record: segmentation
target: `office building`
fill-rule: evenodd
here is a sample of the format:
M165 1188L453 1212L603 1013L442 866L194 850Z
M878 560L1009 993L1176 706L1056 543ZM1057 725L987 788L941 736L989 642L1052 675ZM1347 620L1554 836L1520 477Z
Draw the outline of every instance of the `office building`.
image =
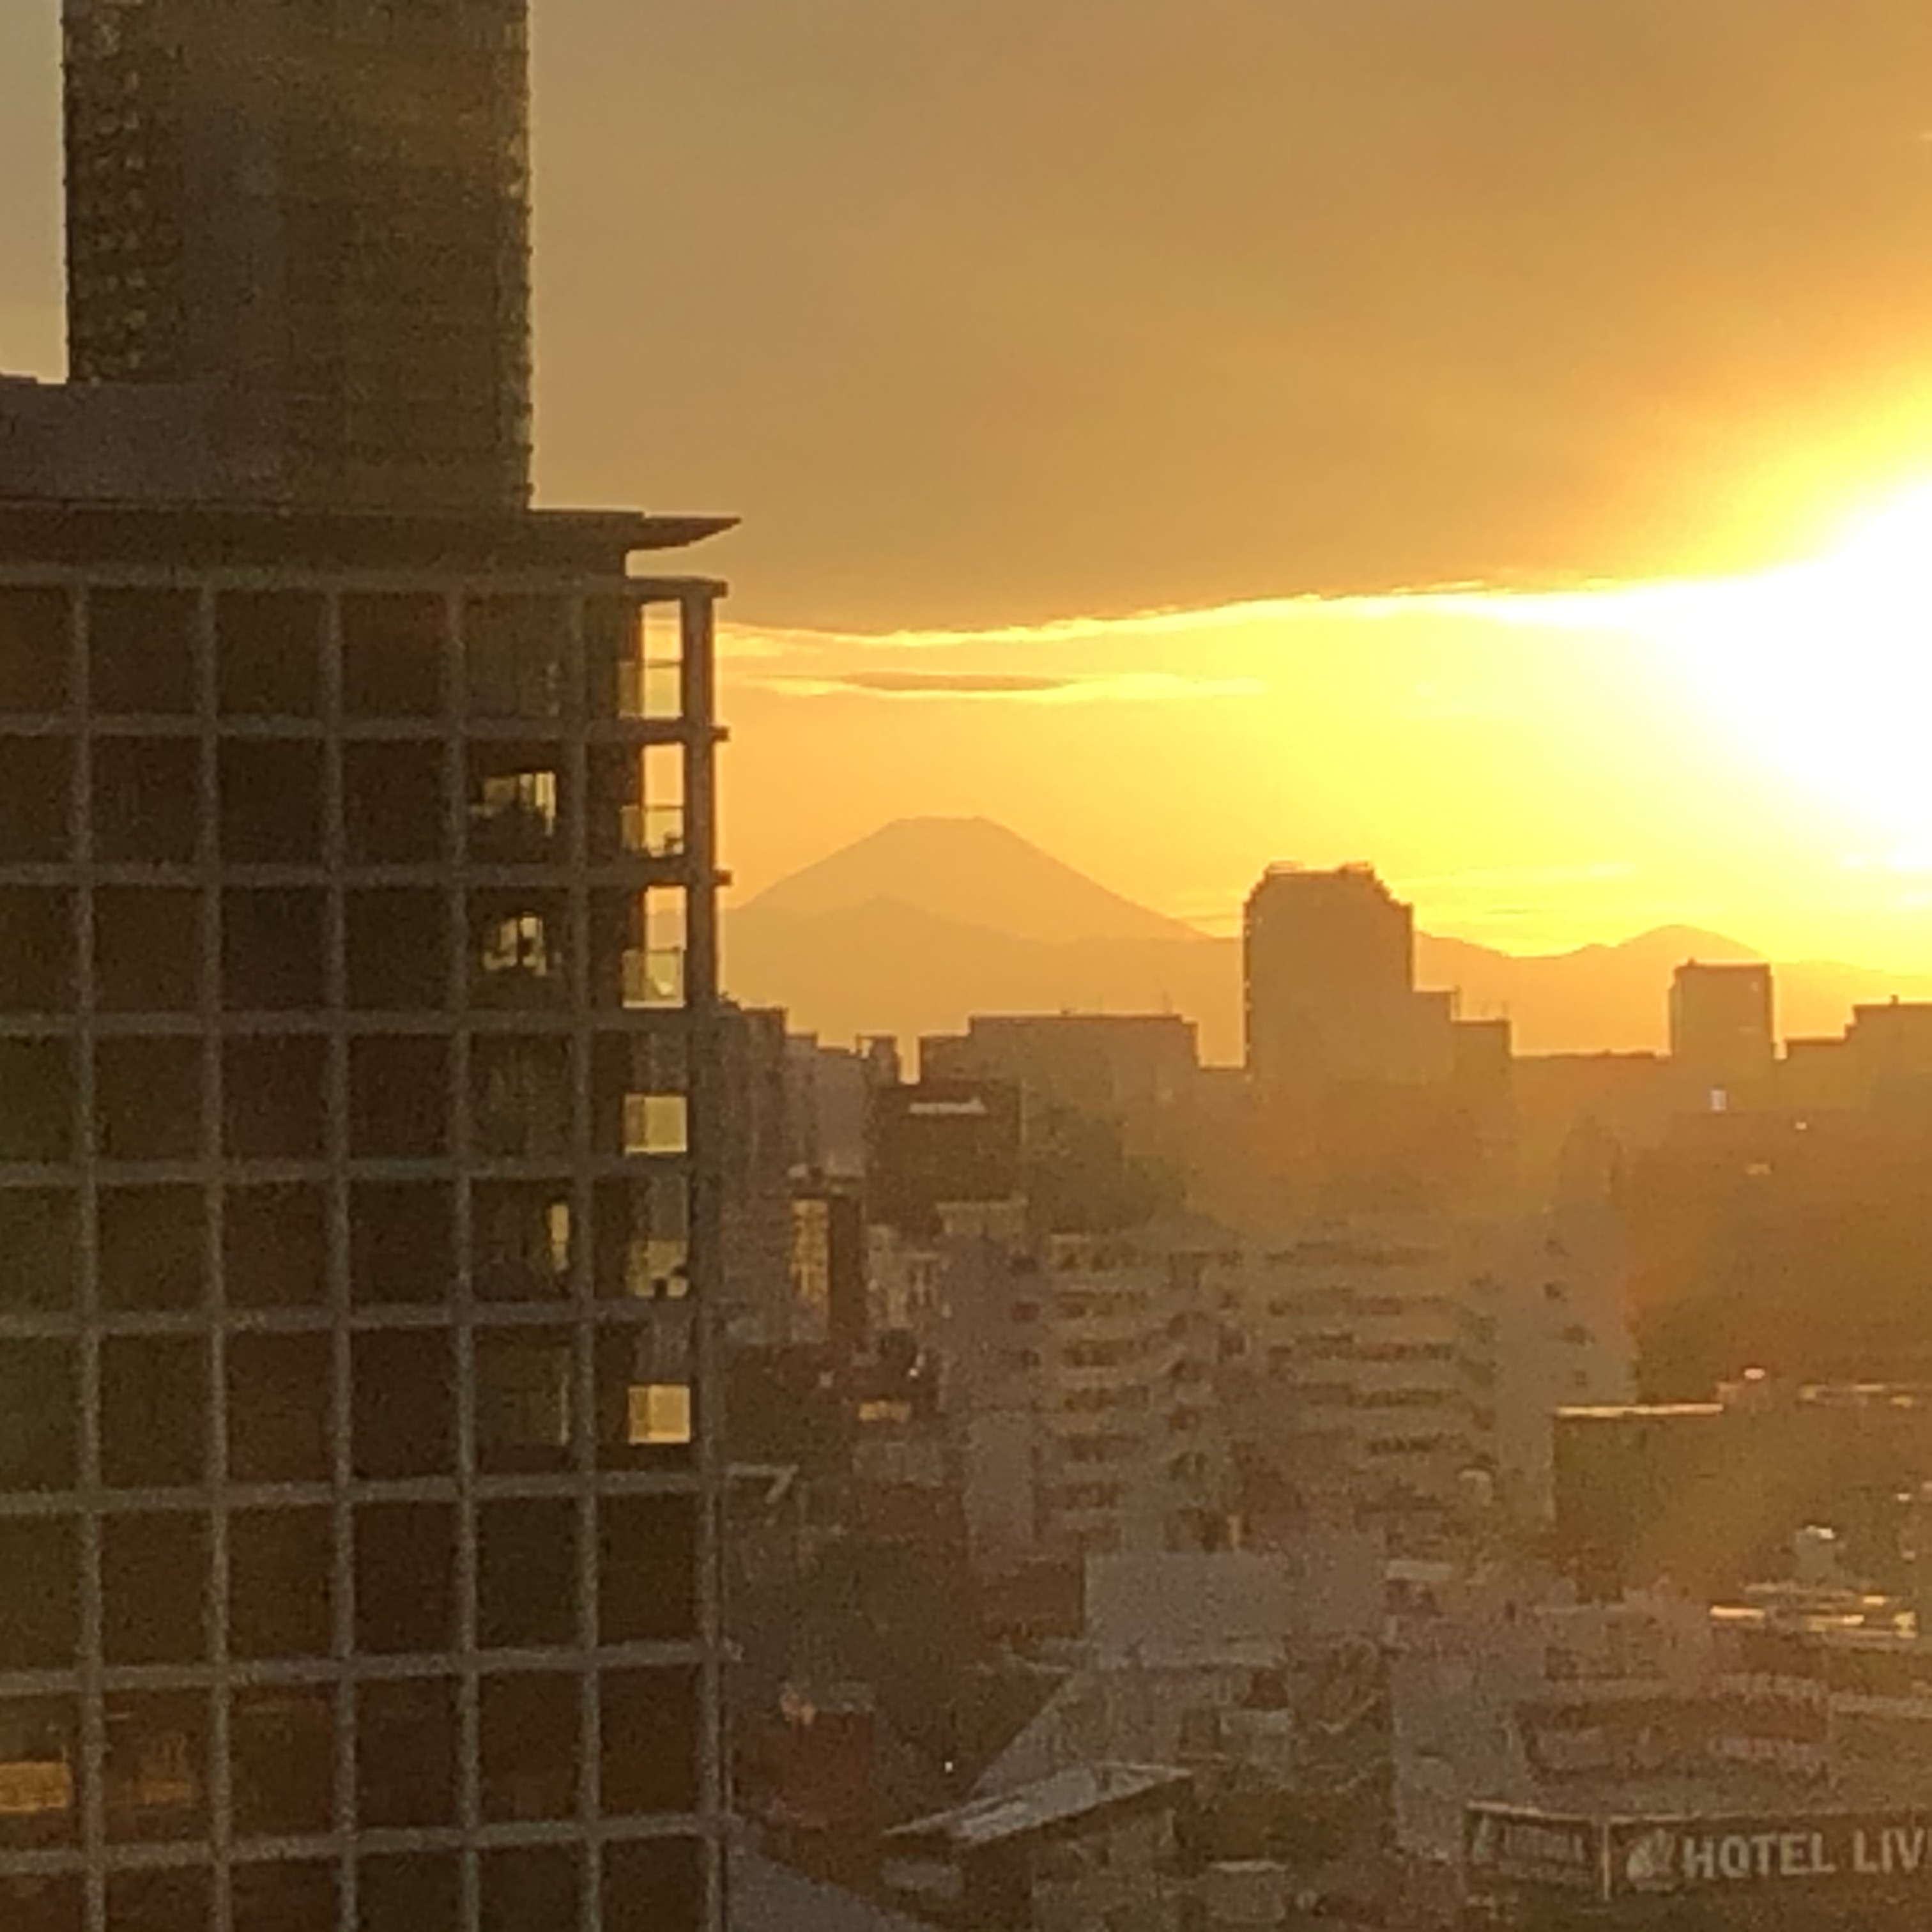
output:
M716 1419L703 1398L718 1264L712 1035L716 1023L710 640L715 584L627 575L626 555L685 542L706 526L600 514L459 520L40 505L0 509L0 1922L11 1932L510 1932L601 1923L607 1932L701 1927L722 1836Z
M1670 1046L1673 1064L1708 1095L1725 1094L1761 1082L1770 1075L1775 1056L1772 968L1762 964L1708 964L1692 961L1678 966L1673 975L1670 1000Z
M1414 988L1413 914L1366 866L1318 872L1283 865L1271 866L1246 900L1243 930L1246 1067L1256 1083L1270 1090L1306 1090L1333 1082L1410 1082L1422 1076L1430 1021L1441 1034L1440 1072L1447 1075L1449 1046L1448 1010L1419 1004Z
M716 1932L724 1921L720 1224L730 1146L717 986L712 627L721 584L652 567L726 520L528 510L523 0L152 0L66 7L74 386L0 392L0 1918L9 1932Z
M920 1043L921 1073L926 1080L1004 1081L1021 1088L1034 1112L1066 1107L1097 1117L1126 1118L1177 1106L1190 1100L1201 1071L1197 1027L1178 1014L1068 1014L972 1016L964 1035L926 1036Z
M196 418L220 448L230 488L249 498L339 506L508 508L528 502L530 444L527 0L252 0L244 7L214 0L64 0L70 363L76 385L175 388L200 395Z

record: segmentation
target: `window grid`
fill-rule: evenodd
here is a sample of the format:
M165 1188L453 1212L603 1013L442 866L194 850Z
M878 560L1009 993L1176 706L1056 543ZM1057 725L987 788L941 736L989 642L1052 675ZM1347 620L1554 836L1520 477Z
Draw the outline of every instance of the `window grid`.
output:
M567 595L562 716L536 722L536 734L557 745L562 849L536 864L472 863L466 851L469 746L530 740L533 721L468 716L460 624L470 585L445 584L442 709L407 721L346 716L341 590L411 590L410 584L322 584L316 716L296 721L221 712L217 627L224 591L260 586L241 572L200 583L191 715L93 714L84 591L70 600L69 704L51 720L0 718L0 743L50 733L72 748L66 856L57 864L0 862L0 880L68 887L76 958L74 1011L55 1016L0 1015L0 1036L73 1043L68 1159L0 1164L0 1192L67 1189L77 1202L77 1269L70 1299L50 1310L0 1306L0 1350L34 1339L74 1346L80 1425L68 1486L0 1490L0 1522L71 1520L80 1534L75 1650L70 1668L0 1669L0 1712L25 1696L72 1698L79 1707L76 1842L68 1850L0 1846L0 1871L68 1870L84 1875L88 1932L110 1932L108 1875L124 1870L207 1866L213 1932L230 1932L233 1870L298 1858L334 1866L341 1932L356 1925L360 1863L386 1852L453 1852L460 1860L465 1932L478 1925L482 1852L518 1846L576 1846L584 1867L581 1927L598 1928L603 1846L638 1838L700 1837L712 1871L723 1838L724 1766L716 1726L701 1718L688 1808L634 1816L602 1815L600 1688L614 1670L688 1668L698 1676L701 1713L721 1683L715 1510L701 1493L722 1480L712 1403L700 1400L692 1451L656 1466L622 1466L602 1453L598 1336L646 1331L650 1307L598 1292L599 1183L656 1169L688 1175L698 1385L711 1362L708 1186L702 1174L715 897L710 795L710 584L545 580L538 588ZM199 1662L108 1662L103 1522L164 1510L205 1526L204 1643ZM377 1503L442 1504L454 1511L455 1626L446 1649L392 1657L356 1652L358 1517ZM365 1684L447 1678L457 1686L456 1802L444 1822L358 1829L357 1690ZM688 1640L594 1646L602 1589L602 1506L623 1496L686 1498L695 1511L700 1573ZM241 1480L230 1466L238 1426L226 1366L232 1337L310 1335L329 1339L327 1462L307 1480ZM237 1693L308 1686L333 1692L328 1830L246 1837L237 1832ZM200 1342L201 1476L188 1484L110 1489L104 1344L163 1345L170 1336ZM479 1648L479 1510L490 1503L550 1498L574 1523L570 1642ZM326 1656L233 1655L236 1520L283 1516L317 1509L328 1517L329 1623ZM573 1687L578 1754L574 1808L558 1818L486 1819L479 1718L482 1684L534 1669ZM200 976L193 1012L103 1011L97 977L97 895L104 886L166 882L197 890ZM364 1336L446 1336L457 1453L440 1469L377 1474L358 1470L355 1374ZM180 1842L128 1836L107 1714L117 1697L170 1692L202 1698L206 1826ZM542 1328L568 1336L568 1460L556 1469L486 1470L479 1444L478 1342ZM457 1282L442 1300L388 1305L356 1298L352 1184L434 1180L450 1191ZM105 1186L184 1185L201 1202L200 1298L190 1307L138 1306L104 1296L100 1226ZM594 1047L602 1037L669 1030L688 1037L696 1132L690 1158L646 1162L599 1137ZM190 863L98 859L96 746L110 740L194 745L195 851ZM240 862L222 854L223 746L284 740L320 745L319 842L305 859ZM442 747L444 862L375 865L351 854L344 747L407 741ZM229 892L278 888L316 891L322 908L321 1000L273 1012L232 1005L222 956ZM350 905L356 891L413 885L441 894L447 910L440 1005L389 1012L352 1005ZM429 1160L370 1155L352 1146L351 1043L386 1038L446 1040L446 1146ZM587 716L586 602L650 598L674 604L682 632L682 716ZM538 886L566 904L567 986L560 1005L539 1010L476 1006L470 970L476 893ZM686 1010L640 1013L596 983L592 893L638 895L648 881L683 886L689 905ZM490 1152L473 1133L472 1044L482 1037L555 1039L566 1045L567 1142L535 1159ZM320 1190L323 1299L287 1306L234 1299L227 1228L240 1188L296 1183ZM554 1181L569 1208L568 1276L555 1300L484 1303L475 1293L479 1184ZM100 1136L101 1045L176 1039L198 1049L202 1092L194 1132L110 1150ZM319 1141L310 1155L234 1144L232 1041L305 1036L322 1043ZM647 742L680 747L688 832L680 850L647 857L616 835L592 840L590 746L617 747L639 761Z

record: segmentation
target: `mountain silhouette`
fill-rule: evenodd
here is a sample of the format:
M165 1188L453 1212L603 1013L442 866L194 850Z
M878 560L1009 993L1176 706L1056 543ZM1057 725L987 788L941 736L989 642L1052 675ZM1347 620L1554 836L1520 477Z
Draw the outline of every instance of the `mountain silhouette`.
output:
M1176 1011L1197 1022L1208 1060L1232 1064L1241 1058L1240 943L1210 938L1114 893L991 820L925 818L898 820L772 886L724 916L724 959L727 989L745 1004L788 1007L794 1029L841 1041L866 1033L894 1033L909 1043L922 1034L958 1031L974 1012ZM1466 940L1418 934L1418 984L1457 992L1465 1017L1509 1016L1522 1052L1660 1050L1666 1043L1670 976L1687 959L1729 963L1762 956L1724 934L1672 926L1558 954L1516 956ZM1781 1036L1838 1034L1855 1004L1898 997L1932 998L1932 982L1833 962L1810 961L1776 964L1778 1024Z
M742 909L805 918L848 913L877 901L889 902L945 920L986 927L1017 938L1055 944L1090 940L1198 942L1206 936L1109 891L1010 830L988 819L926 817L898 820L768 888Z

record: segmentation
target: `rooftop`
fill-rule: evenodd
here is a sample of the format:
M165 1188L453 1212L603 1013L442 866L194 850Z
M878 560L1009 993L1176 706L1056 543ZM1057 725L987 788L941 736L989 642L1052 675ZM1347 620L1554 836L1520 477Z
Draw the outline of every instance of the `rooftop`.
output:
M891 1842L906 1849L915 1846L962 1858L1028 1838L1042 1838L1092 1824L1114 1814L1174 1801L1192 1780L1189 1772L1169 1767L1102 1763L1073 1767L1015 1790L981 1798L899 1827L888 1835Z
M235 503L121 502L38 497L0 500L0 563L98 566L104 562L176 568L302 567L382 570L554 569L602 572L621 568L632 554L680 550L732 529L737 520L727 516L658 515L616 511L546 511L483 514L322 509Z

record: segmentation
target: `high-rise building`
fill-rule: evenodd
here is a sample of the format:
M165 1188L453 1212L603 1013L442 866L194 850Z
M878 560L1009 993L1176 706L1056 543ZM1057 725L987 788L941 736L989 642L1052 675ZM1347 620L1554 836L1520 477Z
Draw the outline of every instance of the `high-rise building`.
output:
M1670 1000L1670 1034L1672 1061L1705 1089L1717 1093L1762 1079L1770 1074L1775 1056L1772 969L1762 963L1707 964L1693 961L1678 966L1673 976Z
M526 0L64 0L69 349L76 382L194 388L253 496L334 506L513 507L527 502L531 436Z
M718 1274L710 582L627 575L626 554L682 542L704 526L640 518L532 515L458 520L0 506L0 1922L10 1932L656 1932L704 1926L722 1829L716 1418L703 1398Z
M529 511L523 500L522 0L68 0L76 392L35 392L26 412L111 454L114 398L220 391L268 422L267 470L199 490L198 451L166 461L164 409L118 488L62 492L0 472L0 1929L34 1932L718 1932L726 1840L719 1329L724 1145L717 980L712 626L721 584L650 568L726 520Z
M1244 995L1247 1068L1256 1083L1270 1088L1306 1087L1328 1082L1406 1080L1417 1077L1426 1017L1418 1005L1414 989L1413 914L1367 866L1320 871L1271 866L1249 897L1244 916Z

